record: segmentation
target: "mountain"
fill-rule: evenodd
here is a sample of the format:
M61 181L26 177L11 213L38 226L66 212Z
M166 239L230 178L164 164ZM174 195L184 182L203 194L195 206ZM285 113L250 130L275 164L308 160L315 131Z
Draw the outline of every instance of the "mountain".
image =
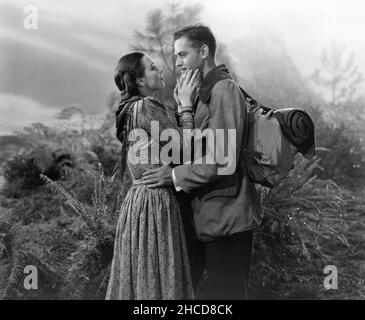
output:
M311 90L290 57L282 40L276 36L264 34L257 34L255 35L243 37L227 46L235 72L241 84L250 95L261 103L276 108L299 106L313 113L317 112L314 108L323 102L321 98Z

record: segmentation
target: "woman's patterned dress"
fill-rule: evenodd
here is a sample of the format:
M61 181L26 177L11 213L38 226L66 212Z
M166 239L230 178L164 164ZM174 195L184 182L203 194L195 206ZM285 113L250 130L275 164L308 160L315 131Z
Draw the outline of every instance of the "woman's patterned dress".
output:
M128 110L128 128L124 133L128 133L129 137L136 138L133 134L136 128L144 130L147 135L128 144L126 148L131 155L127 160L127 165L134 181L121 206L114 246L114 252L106 299L111 300L138 299L194 299L188 256L180 211L174 191L171 187L154 188L150 189L140 182L143 172L147 170L161 165L152 149L160 151L169 141L157 141L155 133L150 130L155 130L158 122L158 136L164 129L174 129L179 130L173 115L165 109L163 105L151 97L140 97L127 104ZM151 164L152 159L156 160L157 164ZM151 121L155 121L152 126Z

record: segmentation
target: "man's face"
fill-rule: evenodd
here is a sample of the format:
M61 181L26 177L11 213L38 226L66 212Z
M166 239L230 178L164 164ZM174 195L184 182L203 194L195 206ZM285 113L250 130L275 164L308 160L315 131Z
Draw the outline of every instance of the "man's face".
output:
M203 60L199 48L193 47L191 42L187 37L183 37L176 40L174 44L174 53L176 56L176 68L179 73L184 73L191 69L193 70L198 69L202 69L203 65Z

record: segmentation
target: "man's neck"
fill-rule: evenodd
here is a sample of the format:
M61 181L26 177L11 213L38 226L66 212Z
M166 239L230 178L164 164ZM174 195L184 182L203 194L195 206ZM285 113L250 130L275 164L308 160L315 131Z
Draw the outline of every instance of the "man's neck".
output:
M216 65L215 61L206 61L206 62L203 67L203 78L205 77L207 73L216 67Z

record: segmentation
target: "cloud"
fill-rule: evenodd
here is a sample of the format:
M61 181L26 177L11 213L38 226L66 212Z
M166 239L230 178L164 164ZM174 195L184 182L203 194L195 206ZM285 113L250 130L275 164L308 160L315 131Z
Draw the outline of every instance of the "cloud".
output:
M106 97L109 92L115 89L111 80L114 66L119 57L129 49L128 44L133 43L133 30L144 30L148 11L157 8L166 8L167 0L150 1L144 0L66 0L60 1L38 0L0 0L0 43L0 74L5 74L0 80L0 91L15 92L25 96L31 96L45 104L51 103L44 99L47 90L52 92L59 82L54 80L61 73L68 83L74 84L63 89L59 96L53 94L52 99L61 104L65 103L63 97L85 106L87 98L95 111L102 103L102 99L96 97ZM361 33L364 28L363 9L363 0L325 0L321 1L313 0L256 0L225 0L223 5L221 0L185 0L178 2L183 6L198 3L203 3L202 22L211 26L218 39L229 47L244 36L251 35L258 31L273 32L283 39L289 54L302 74L307 77L319 65L322 48L328 45L327 41L337 35L340 41L345 42L354 54L360 69L365 74L365 48ZM30 67L40 60L48 69L53 71L46 86L32 86L33 96L28 92L17 92L13 82L2 80L8 78L15 78L13 70L17 68L17 64L23 66L17 53L16 59L3 49L10 44L23 54L22 58ZM75 73L81 74L80 68L93 70L92 77L103 80L80 92L78 84L71 80L65 74L70 72L70 64L75 65ZM35 5L39 10L39 29L34 32L23 29L24 6L29 4ZM11 59L14 64L2 73L2 64ZM50 66L52 56L61 56L53 59L62 67ZM32 61L22 52L34 51ZM89 93L97 88L98 92L91 97ZM23 71L18 69L18 75L23 77ZM360 88L365 92L365 81Z
M53 2L41 0L33 0L31 5L38 9L38 30L24 30L23 25L24 15L23 8L30 3L24 0L12 1L4 1L2 5L0 0L0 10L4 16L0 21L0 36L52 51L70 56L94 65L98 68L105 68L105 62L120 54L122 50L127 50L132 35L131 30L144 26L144 12L139 20L134 18L139 15L138 8L142 6L143 11L148 10L145 3L138 1L132 5L131 1L109 0L107 6L104 1L76 0L67 0L60 2Z
M91 59L85 59L85 57L77 54L74 52L58 45L44 40L44 39L33 37L28 37L21 33L6 27L0 27L0 38L10 39L10 40L19 42L41 49L51 52L51 53L62 54L74 59L76 59L84 64L88 65L93 68L103 70L108 67L108 65Z
M46 106L36 101L26 97L12 94L10 93L0 93L0 135L10 134L15 130L21 130L24 126L28 126L32 123L39 122L49 125L57 123L59 121L54 117L61 108L59 108Z
M109 20L109 25L101 22L103 16L106 21L105 12L98 17L94 11L93 15L89 12L93 6L88 7L82 10L70 12L70 6L65 3L61 6L55 6L51 3L44 3L38 0L31 4L38 9L38 28L34 30L26 30L23 26L23 21L25 16L21 2L0 4L0 41L4 41L4 43L11 41L40 50L46 51L50 54L62 55L67 59L72 59L91 68L101 71L108 69L110 66L110 61L120 55L120 51L127 48L129 40L129 36L125 36L125 32L123 28L115 27ZM72 9L77 9L77 5L73 3L76 7ZM80 6L83 4L78 1Z

